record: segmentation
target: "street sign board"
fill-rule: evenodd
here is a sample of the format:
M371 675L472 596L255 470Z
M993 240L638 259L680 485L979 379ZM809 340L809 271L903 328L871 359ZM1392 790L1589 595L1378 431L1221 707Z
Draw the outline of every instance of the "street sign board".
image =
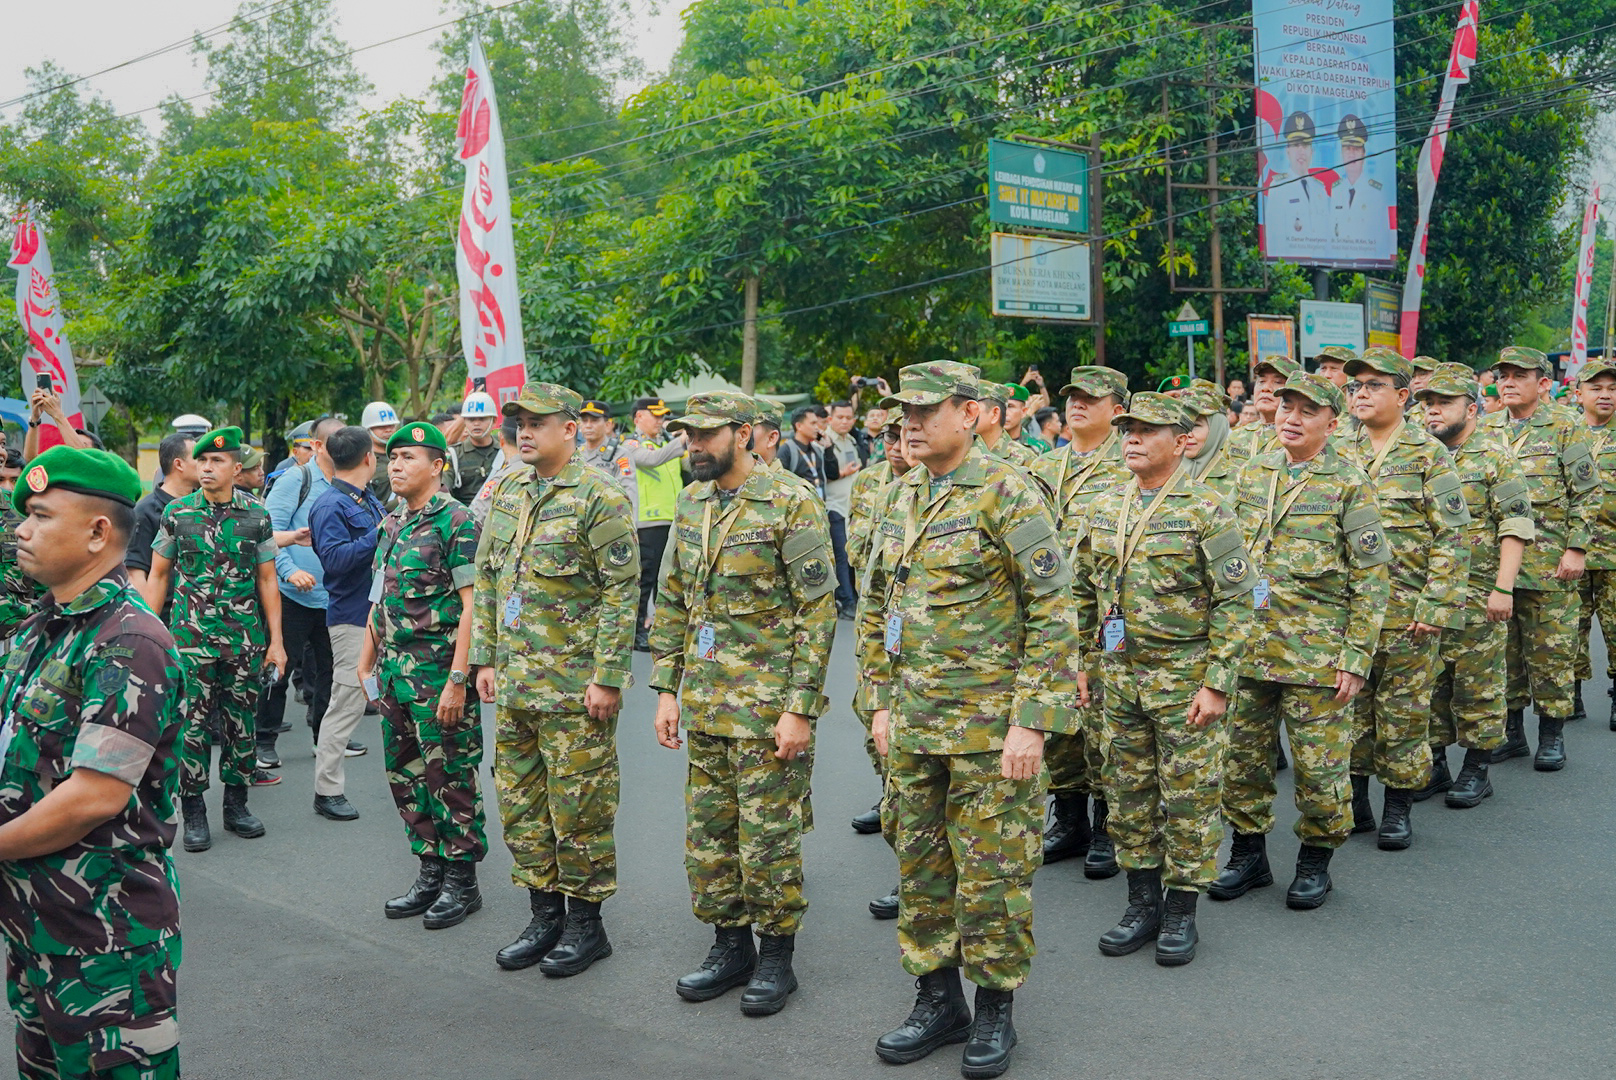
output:
M1197 336L1207 336L1210 332L1209 322L1203 318L1194 320L1175 321L1169 322L1169 336L1175 338Z
M1386 282L1371 279L1366 281L1364 297L1367 322L1367 345L1388 347L1400 351L1401 292L1398 287Z
M998 316L1084 321L1091 318L1091 252L1088 243L997 233L992 234L992 314Z
M1302 358L1316 357L1326 346L1342 346L1361 353L1365 347L1365 321L1363 304L1302 300L1300 306L1301 339L1300 352Z
M995 223L1078 233L1088 232L1087 153L995 139L989 141L988 168L988 189L990 220Z
M99 389L93 382L80 396L80 409L87 424L98 429L100 422L110 410L112 403Z

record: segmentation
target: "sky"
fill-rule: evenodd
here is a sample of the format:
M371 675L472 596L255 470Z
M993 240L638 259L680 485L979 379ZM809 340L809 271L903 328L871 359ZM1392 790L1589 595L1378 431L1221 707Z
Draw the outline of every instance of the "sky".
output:
M150 127L156 127L156 104L174 92L186 97L203 91L203 69L189 51L190 36L226 24L238 7L238 0L52 0L48 3L7 4L7 64L0 66L0 102L8 102L27 91L24 69L49 59L80 77L184 41L182 47L92 78L87 85L108 97L120 112L140 114ZM377 106L401 96L423 96L437 72L437 58L431 47L443 31L426 29L456 18L439 0L333 0L340 34L357 52L352 62L376 87L365 106ZM627 0L633 13L627 31L649 75L665 70L680 38L680 15L688 0ZM387 44L375 44L419 30L424 31Z

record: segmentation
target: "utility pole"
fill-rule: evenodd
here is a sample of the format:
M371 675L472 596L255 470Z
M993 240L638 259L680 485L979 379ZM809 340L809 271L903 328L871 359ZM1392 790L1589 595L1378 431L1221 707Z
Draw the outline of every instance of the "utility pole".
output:
M1607 291L1607 304L1603 357L1608 360L1616 356L1616 346L1612 340L1616 335L1616 245L1613 245L1612 269Z
M1219 199L1218 142L1215 116L1209 142L1209 157L1207 171L1210 200L1209 213L1211 228L1209 243L1211 279L1213 300L1212 321L1214 381L1221 387L1225 383L1224 307L1220 225L1218 215ZM1193 344L1190 355L1190 376L1194 378Z
M742 391L749 395L755 392L757 373L757 321L759 305L759 276L755 272L744 279L744 314L742 348L741 381Z
M1089 212L1089 227L1091 238L1091 271L1093 304L1095 365L1107 366L1105 337L1106 329L1103 272L1103 250L1104 230L1102 210L1102 156L1100 136L1097 129L1092 138L1090 151L1091 157L1089 172L1091 197Z

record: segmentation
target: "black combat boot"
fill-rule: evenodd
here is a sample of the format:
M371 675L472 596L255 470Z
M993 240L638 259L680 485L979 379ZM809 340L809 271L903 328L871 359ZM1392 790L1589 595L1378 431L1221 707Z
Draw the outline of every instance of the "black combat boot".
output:
M1583 680L1574 680L1574 706L1572 715L1568 719L1572 721L1578 721L1587 719L1587 714L1583 698Z
M1180 966L1188 964L1194 959L1198 940L1196 925L1196 913L1199 892L1173 889L1165 892L1161 927L1157 938L1156 961L1159 966Z
M684 1000L695 1002L711 1000L749 981L757 962L757 956L750 926L730 928L716 927L716 939L701 967L696 972L680 977L676 984L676 993Z
M516 940L496 953L496 963L505 970L519 970L527 968L540 961L555 947L561 936L566 915L565 897L559 892L530 889L530 908L532 919Z
M223 807L223 821L225 829L243 838L255 838L264 836L266 831L262 822L251 813L247 805L247 789L245 785L226 785Z
M1333 886L1328 869L1333 853L1333 849L1308 845L1302 845L1298 855L1295 877L1287 892L1286 903L1288 908L1300 910L1310 910L1322 906Z
M851 822L851 826L854 831L862 835L878 834L881 830L881 811L882 803L878 801L871 809L854 817Z
M963 1053L961 1071L963 1077L973 1080L1000 1076L1009 1068L1011 1051L1018 1042L1012 1017L1013 1005L1013 991L1000 991L978 986L975 995L975 1015L966 1047Z
M1131 954L1156 937L1161 923L1162 885L1160 867L1127 871L1128 905L1118 925L1102 935L1099 940L1099 950L1106 956L1122 956Z
M1088 797L1083 792L1068 796L1055 796L1052 801L1043 839L1043 857L1045 865L1069 858L1086 854L1090 850L1091 832L1088 816Z
M1448 792L1445 799L1446 805L1451 808L1473 808L1494 793L1488 775L1488 765L1492 758L1491 750L1467 749L1462 768L1453 786Z
M468 860L457 860L449 862L439 896L423 915L423 926L428 929L441 929L457 925L481 908L482 900L476 876L476 863Z
M898 918L900 911L900 901L898 887L895 885L889 894L871 901L868 906L872 916L879 920L889 920Z
M1612 676L1612 684L1607 691L1607 695L1610 699L1610 705L1609 726L1612 731L1616 731L1616 676Z
M582 973L598 960L612 955L612 947L604 929L601 913L601 902L569 897L567 901L568 911L561 935L556 945L539 963L540 972L549 977L568 977Z
M1539 741L1533 764L1534 769L1538 771L1558 771L1564 768L1566 761L1566 756L1563 732L1564 720L1540 715L1539 720Z
M1384 792L1383 817L1377 837L1377 846L1382 850L1404 850L1412 844L1411 810L1414 793L1412 789L1399 789L1387 787Z
M446 867L446 861L435 855L421 855L420 860L421 865L418 877L405 894L387 901L384 905L384 914L389 919L401 919L422 915L437 898L443 884Z
M920 976L916 981L918 993L912 1012L903 1023L877 1040L876 1055L888 1064L906 1064L922 1059L941 1046L966 1041L972 1028L972 1015L965 1002L959 968L943 968Z
M1238 898L1253 888L1271 886L1274 880L1266 853L1266 834L1245 834L1236 832L1233 837L1229 861L1207 893L1215 900L1226 901Z
M1453 781L1447 762L1446 748L1433 745L1431 749L1432 757L1432 764L1427 784L1413 793L1412 799L1415 803L1425 801L1440 793L1447 791L1452 787Z
M1276 733L1275 752L1275 773L1287 770L1289 765L1285 749L1285 738L1283 733Z
M212 846L212 842L204 797L200 795L182 796L181 800L184 826L183 841L184 850L191 852L198 852L207 850Z
M1368 794L1369 777L1365 776L1352 775L1350 779L1352 792L1351 807L1354 821L1351 833L1355 835L1375 831L1377 825Z
M1108 806L1104 799L1095 796L1093 801L1094 809L1091 836L1084 864L1084 876L1090 879L1101 880L1115 876L1120 869L1116 859L1114 843L1107 830Z
M782 1010L790 994L798 988L798 982L792 967L795 935L771 935L759 934L758 962L740 1000L740 1011L746 1016L763 1016L772 1015Z
M1518 756L1525 756L1531 750L1524 734L1524 709L1511 708L1507 710L1506 723L1505 742L1492 752L1492 763L1499 763Z

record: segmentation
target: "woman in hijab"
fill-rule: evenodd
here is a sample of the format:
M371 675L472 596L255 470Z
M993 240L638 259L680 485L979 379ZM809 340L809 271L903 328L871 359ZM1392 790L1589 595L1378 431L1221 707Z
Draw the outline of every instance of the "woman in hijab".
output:
M1225 450L1230 431L1224 403L1213 396L1213 392L1200 387L1194 387L1179 396L1181 403L1195 415L1196 419L1187 439L1185 456L1192 476L1215 490L1226 502L1231 498L1237 471Z

